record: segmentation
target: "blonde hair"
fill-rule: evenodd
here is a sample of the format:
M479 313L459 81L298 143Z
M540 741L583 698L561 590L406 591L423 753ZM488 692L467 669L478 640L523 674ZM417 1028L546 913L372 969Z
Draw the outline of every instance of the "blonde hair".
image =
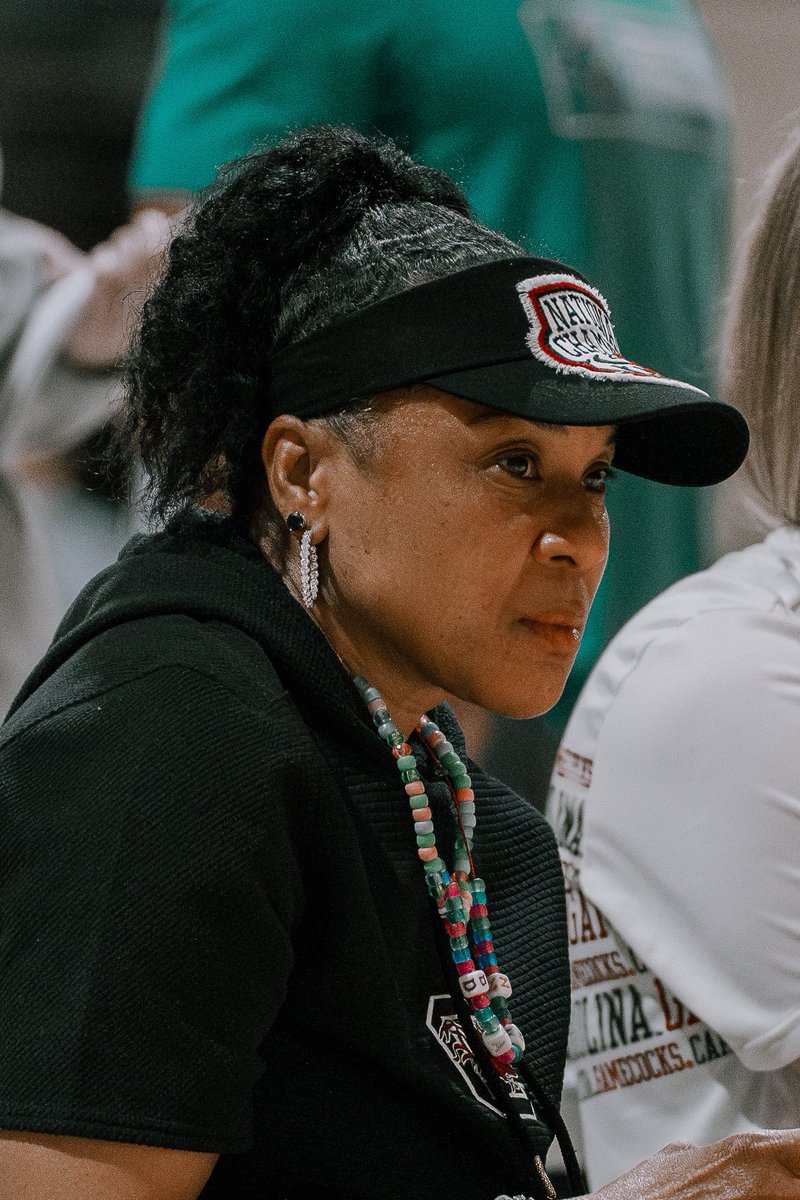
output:
M787 148L771 166L760 192L758 209L747 236L744 252L734 279L723 342L721 385L725 399L744 412L752 433L751 448L740 475L763 521L769 525L800 522L800 129L794 133Z

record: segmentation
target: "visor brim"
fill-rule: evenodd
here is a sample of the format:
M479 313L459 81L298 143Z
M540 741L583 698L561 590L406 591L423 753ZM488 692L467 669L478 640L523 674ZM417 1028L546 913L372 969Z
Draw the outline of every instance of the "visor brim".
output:
M548 381L532 361L518 360L484 367L451 372L424 380L429 386L505 412L546 423L574 425L616 425L618 429L614 463L622 470L657 482L685 486L704 486L721 482L736 471L745 458L749 443L748 426L740 413L734 407L711 399L705 392L664 379L641 381L613 379L592 379L563 373Z

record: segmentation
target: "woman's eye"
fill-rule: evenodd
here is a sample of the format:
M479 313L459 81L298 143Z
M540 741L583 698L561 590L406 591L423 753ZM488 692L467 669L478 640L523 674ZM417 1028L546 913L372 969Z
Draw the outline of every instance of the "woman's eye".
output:
M500 466L511 475L523 479L532 479L537 477L537 461L529 455L521 453L503 455L498 461Z
M593 469L586 477L584 481L584 486L587 491L603 494L608 483L616 477L616 472L609 466L605 465Z

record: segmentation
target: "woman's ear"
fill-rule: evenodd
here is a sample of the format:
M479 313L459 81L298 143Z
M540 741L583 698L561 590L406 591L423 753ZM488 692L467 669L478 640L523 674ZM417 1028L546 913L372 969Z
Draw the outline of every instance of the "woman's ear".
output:
M267 428L262 444L261 456L273 501L284 519L292 512L301 512L312 531L315 545L327 535L327 507L328 497L326 484L328 460L334 452L333 440L329 432L318 422L306 422L291 414L282 414L274 419Z

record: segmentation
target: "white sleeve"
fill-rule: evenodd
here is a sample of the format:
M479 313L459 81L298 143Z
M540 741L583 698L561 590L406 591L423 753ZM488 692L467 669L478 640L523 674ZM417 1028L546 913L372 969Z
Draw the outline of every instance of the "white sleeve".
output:
M655 973L693 1011L727 1040L744 1064L755 1072L779 1069L800 1059L800 626L797 615L778 609L770 613L730 610L709 612L654 640L624 682L600 730L584 833L583 890Z

